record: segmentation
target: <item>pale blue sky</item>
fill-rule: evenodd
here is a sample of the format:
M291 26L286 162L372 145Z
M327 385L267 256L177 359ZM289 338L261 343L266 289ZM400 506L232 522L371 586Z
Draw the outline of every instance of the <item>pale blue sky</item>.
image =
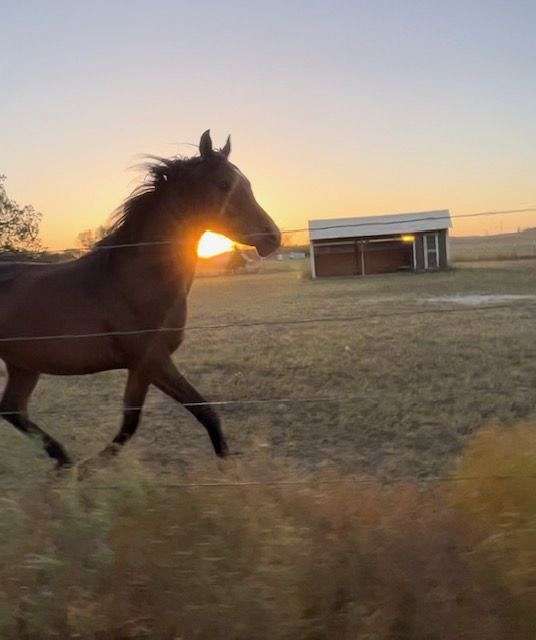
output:
M8 187L14 196L43 209L45 242L53 246L71 246L79 229L99 224L127 193L136 176L124 170L143 153L189 153L191 148L176 143L195 142L208 126L221 143L229 131L233 137L235 161L251 179L261 202L282 226L301 226L308 217L326 217L449 207L456 213L536 205L536 37L536 2L521 2L217 2L12 2L0 4L1 145L0 172L8 174ZM467 223L458 232L506 230L536 222L536 215Z

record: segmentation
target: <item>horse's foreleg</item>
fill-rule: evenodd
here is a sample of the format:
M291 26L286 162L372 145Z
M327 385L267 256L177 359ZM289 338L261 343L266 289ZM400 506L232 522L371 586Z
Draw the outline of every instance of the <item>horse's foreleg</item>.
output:
M70 459L61 445L28 418L27 413L28 400L36 385L39 377L38 373L17 368L7 363L8 379L0 405L0 410L2 417L22 433L39 438L42 442L45 450L51 458L55 459L58 467L71 463Z
M147 392L150 383L147 377L137 370L129 370L127 382L124 395L124 409L122 425L119 431L111 444L101 453L106 454L114 454L118 452L122 446L130 440L136 431L141 417L142 408Z
M166 358L155 366L151 366L150 371L151 383L181 404L186 405L186 409L204 426L207 431L216 454L221 457L228 455L228 447L221 429L219 416L206 402L199 392L193 387L177 369L170 358Z

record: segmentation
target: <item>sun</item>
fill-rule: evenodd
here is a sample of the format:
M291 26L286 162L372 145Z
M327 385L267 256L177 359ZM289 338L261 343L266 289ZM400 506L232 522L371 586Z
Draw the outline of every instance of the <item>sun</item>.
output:
M209 258L233 250L234 243L228 238L222 235L207 231L202 236L198 244L197 252L199 257L204 258Z

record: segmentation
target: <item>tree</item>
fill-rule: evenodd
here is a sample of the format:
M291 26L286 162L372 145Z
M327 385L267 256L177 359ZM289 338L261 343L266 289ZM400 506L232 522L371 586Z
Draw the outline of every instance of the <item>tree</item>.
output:
M87 229L79 233L77 237L78 242L81 247L86 250L90 250L95 244L106 236L108 232L108 228L103 225L99 226L94 229Z
M8 196L5 186L6 178L4 175L0 175L0 250L15 252L34 252L40 250L39 232L39 228L42 217L41 213L35 210L33 206L27 205L22 206Z
M308 238L306 232L300 231L294 232L284 232L282 238L282 247L287 248L295 248L302 247L308 244Z
M241 252L235 245L230 255L225 268L226 272L234 274L239 272L244 269L246 265L246 261Z

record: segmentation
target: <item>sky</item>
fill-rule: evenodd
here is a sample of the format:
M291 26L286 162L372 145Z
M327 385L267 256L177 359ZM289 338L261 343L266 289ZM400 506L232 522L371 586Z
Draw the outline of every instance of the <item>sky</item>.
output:
M532 1L359 1L273 0L269 2L161 0L157 2L97 0L91 2L2 0L0 7L0 173L6 174L8 193L22 203L30 203L43 212L42 237L45 245L57 249L75 246L79 231L102 224L141 178L132 168L145 153L167 155L192 154L202 132L209 127L216 143L223 144L229 132L233 139L232 159L251 180L257 199L283 229L303 226L311 219L450 208L454 214L536 206L536 3ZM461 220L455 224L454 234L507 232L536 224L536 213Z

